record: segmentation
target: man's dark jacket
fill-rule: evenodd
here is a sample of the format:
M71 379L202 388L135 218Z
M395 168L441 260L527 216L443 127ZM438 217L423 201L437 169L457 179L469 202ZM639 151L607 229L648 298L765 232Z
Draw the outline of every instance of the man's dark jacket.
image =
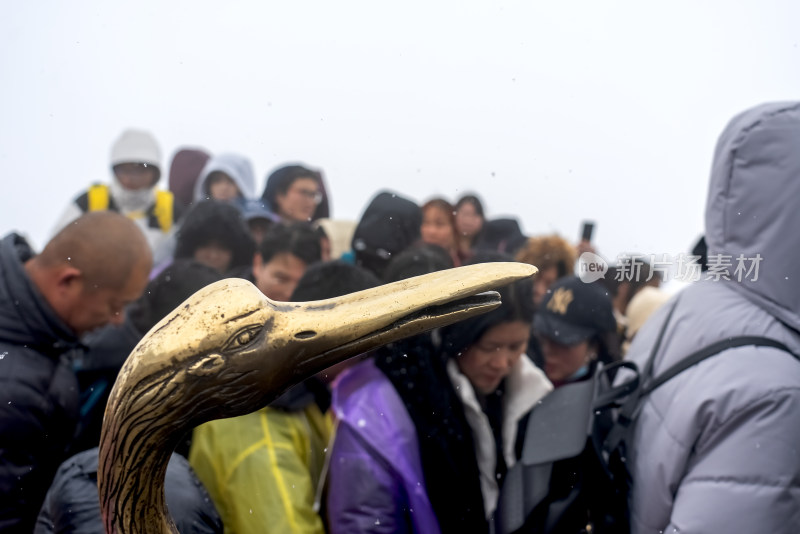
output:
M33 252L23 238L14 233L0 240L0 532L31 532L39 509L58 466L64 459L75 428L79 401L76 378L72 370L72 358L81 347L77 337L50 307L24 270L24 262L33 256Z

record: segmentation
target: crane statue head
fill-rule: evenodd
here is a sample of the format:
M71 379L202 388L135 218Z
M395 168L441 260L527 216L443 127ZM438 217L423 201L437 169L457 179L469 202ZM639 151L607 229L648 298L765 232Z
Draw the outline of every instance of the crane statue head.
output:
M500 304L499 296L493 289L534 274L537 268L521 263L489 263L437 272L328 300L303 303L278 303L267 299L252 283L237 279L222 280L199 291L152 328L137 345L125 363L114 386L106 408L100 446L98 480L103 522L108 533L171 533L178 532L166 509L163 483L169 456L181 438L194 427L210 420L243 415L262 408L293 385L338 362L390 342L489 311Z

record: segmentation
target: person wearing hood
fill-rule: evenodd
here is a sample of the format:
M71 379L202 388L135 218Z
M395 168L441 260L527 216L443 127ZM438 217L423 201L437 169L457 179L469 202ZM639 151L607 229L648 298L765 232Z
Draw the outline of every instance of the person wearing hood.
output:
M334 388L333 407L339 421L330 462L330 483L327 502L331 533L488 533L505 473L517 461L517 427L524 416L552 387L544 374L523 356L528 341L533 313L531 280L526 279L499 289L501 306L487 313L442 328L438 346L432 334L422 334L377 350L374 359L365 361L344 373ZM477 254L472 262L509 261L505 255Z
M80 337L108 323L120 324L125 318L124 307L142 295L152 263L148 243L135 224L123 216L109 212L84 214L55 235L37 256L22 237L12 233L0 241L0 496L0 532L31 532L39 509L58 466L65 458L74 433L79 414L78 386L72 363L85 349Z
M511 217L509 218L501 218L485 221L481 232L477 237L473 246L476 251L493 251L514 256L525 245L527 238L522 232L519 222L516 218Z
M175 153L170 164L168 183L168 188L173 194L176 202L183 210L188 209L194 199L194 194L195 186L206 164L210 158L210 154L203 149L191 148L182 148Z
M171 254L175 225L182 213L171 192L156 188L161 176L161 151L154 137L148 131L128 129L116 140L111 150L110 166L112 173L110 184L95 183L86 191L77 196L68 206L56 224L54 234L84 213L98 211L113 211L123 214L135 222L145 234L149 242L155 264L159 264Z
M398 194L388 191L381 191L369 202L354 231L351 243L352 250L348 255L354 263L371 271L379 277L383 279L385 269L394 257L419 240L422 221L422 211L416 203Z
M713 160L705 216L709 269L704 278L686 288L659 309L637 333L626 356L641 368L653 357L652 377L656 377L681 359L710 344L740 335L770 337L790 350L754 345L725 349L676 375L644 399L627 443L627 464L632 480L630 500L631 533L682 532L701 533L746 532L795 533L800 522L800 366L795 355L800 354L800 289L796 277L800 254L800 212L797 208L800 186L800 101L762 104L734 117L719 138Z
M251 163L246 157L231 153L216 155L207 161L194 187L194 202L210 199L226 202L230 202L241 206L247 201L255 198L255 180Z

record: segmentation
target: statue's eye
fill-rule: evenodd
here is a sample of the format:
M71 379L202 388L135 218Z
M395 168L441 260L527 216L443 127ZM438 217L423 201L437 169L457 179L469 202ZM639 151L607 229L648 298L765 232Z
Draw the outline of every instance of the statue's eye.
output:
M249 343L253 339L255 335L253 331L249 330L241 333L237 336L236 341L240 346Z
M230 351L237 350L251 343L256 337L262 325L251 325L243 328L233 335L224 348L223 351Z

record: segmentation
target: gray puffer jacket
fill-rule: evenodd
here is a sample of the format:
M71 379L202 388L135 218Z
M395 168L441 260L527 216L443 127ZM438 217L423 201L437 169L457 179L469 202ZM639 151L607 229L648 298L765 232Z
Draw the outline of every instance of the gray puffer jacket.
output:
M632 533L795 533L800 525L800 362L779 349L749 346L726 350L690 368L660 387L645 401L633 432L629 462L634 485L631 493ZM800 102L761 105L734 118L723 133L717 145L706 210L706 237L712 263L715 259L730 280L702 281L684 290L675 303L665 305L635 337L628 358L644 366L671 306L676 305L655 360L654 376L699 348L732 336L751 335L774 338L800 355L800 208ZM740 254L748 270L755 263L747 260L761 256L757 272L736 271Z

